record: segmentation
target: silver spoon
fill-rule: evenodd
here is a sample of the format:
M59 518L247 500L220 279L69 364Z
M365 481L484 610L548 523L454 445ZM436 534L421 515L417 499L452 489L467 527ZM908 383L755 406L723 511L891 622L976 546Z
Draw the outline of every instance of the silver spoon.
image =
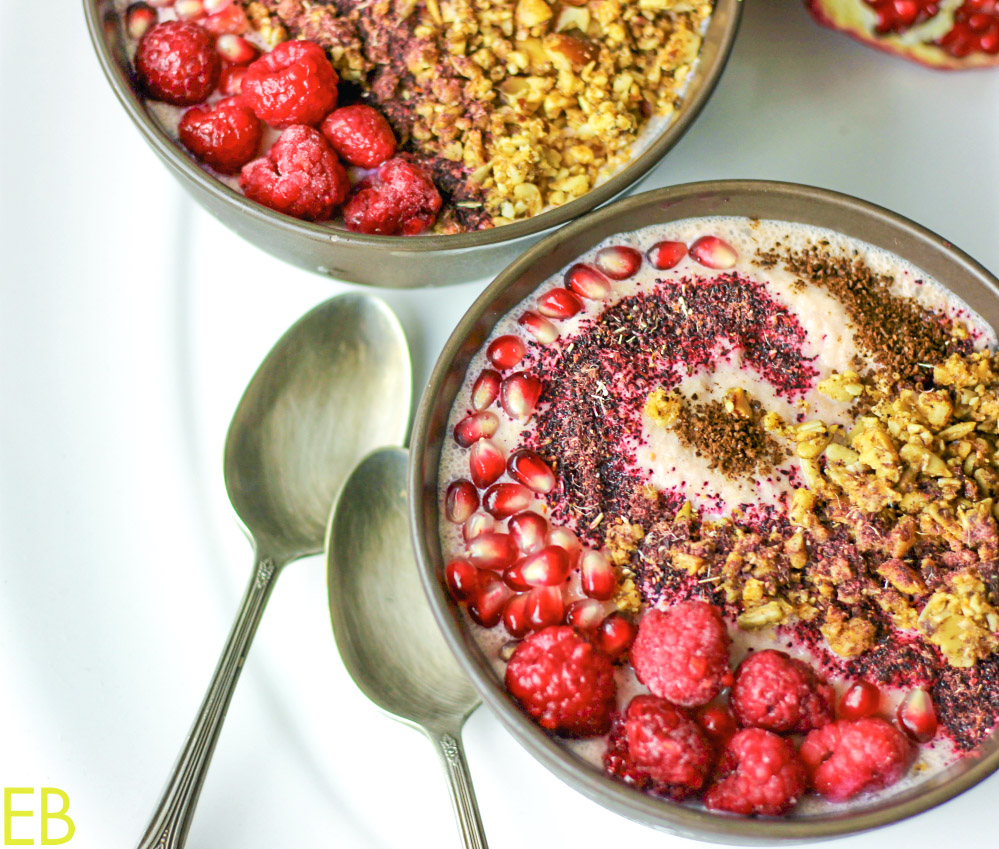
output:
M224 454L224 475L229 498L254 546L255 564L234 624L197 717L138 849L178 849L184 845L207 771L238 677L276 578L284 566L295 559L322 551L328 515L342 480L358 459L377 446L402 442L408 425L412 384L408 345L397 319L383 302L367 295L349 294L326 301L301 318L276 344L255 373L230 423Z
M443 639L424 594L410 542L406 488L407 450L400 448L383 448L372 453L361 462L346 481L333 507L327 539L329 605L336 643L347 670L364 694L392 717L424 732L435 746L447 776L453 807L467 849L487 849L486 840L460 738L462 725L480 699Z

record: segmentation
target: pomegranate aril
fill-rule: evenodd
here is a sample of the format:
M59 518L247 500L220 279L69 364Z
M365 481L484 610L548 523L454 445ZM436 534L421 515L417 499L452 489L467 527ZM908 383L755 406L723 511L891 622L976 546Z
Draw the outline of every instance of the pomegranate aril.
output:
M526 594L528 600L526 604L528 621L532 630L540 630L546 627L561 624L565 616L565 606L561 586L546 586L544 587L536 587Z
M606 555L596 550L588 549L582 553L579 564L582 590L587 597L603 600L611 599L617 590L617 581L614 569Z
M917 688L910 691L898 706L896 717L901 728L910 738L920 743L925 743L935 736L938 724L934 706L930 694L922 688Z
M507 466L508 471L513 478L536 493L547 494L554 489L556 482L555 476L548 464L537 454L529 449L519 449L510 456Z
M583 304L577 295L568 289L560 287L556 287L542 294L537 301L537 309L540 314L549 318L566 319L575 315L583 309Z
M519 560L518 562L504 570L502 574L503 581L513 590L519 592L525 592L531 589L532 585L527 582L523 575Z
M582 546L577 536L570 529L560 526L556 526L549 531L548 538L548 543L560 546L566 551L570 559L570 564L574 567L582 550Z
M484 510L497 519L503 519L525 510L530 506L534 496L532 492L521 484L511 483L498 483L492 485L484 494L482 498L482 505Z
M474 591L478 589L480 572L477 568L467 560L457 559L447 564L444 572L446 584L451 595L457 601L465 601L469 599Z
M568 576L570 565L568 556L564 549L554 545L549 545L538 552L527 556L517 564L525 582L533 586L555 586L563 584Z
M623 657L630 649L637 634L637 626L618 611L605 618L593 636L594 645L614 660Z
M518 323L527 330L538 343L542 345L548 345L555 341L560 335L558 330L552 322L538 314L530 311L525 313L518 319Z
M472 407L477 411L483 411L493 404L499 395L501 380L499 373L491 369L484 369L472 386L471 397Z
M686 243L675 241L661 241L652 246L647 253L648 260L657 270L667 270L676 266L688 253Z
M215 35L230 34L240 35L246 33L250 26L249 21L241 5L231 4L221 11L210 15L199 22L202 27Z
M734 717L727 707L720 705L710 705L701 708L697 711L696 718L698 723L715 743L723 745L737 732L738 726Z
M484 489L497 480L503 473L506 467L506 459L503 453L494 443L487 439L483 439L473 443L469 453L470 480L480 489Z
M572 291L584 298L592 300L603 300L609 296L611 288L609 279L600 271L593 267L582 263L576 263L565 273L565 283Z
M496 338L487 348L486 355L491 363L501 370L509 369L517 365L523 358L526 352L526 344L516 335L505 335Z
M839 701L837 713L840 718L852 720L872 716L877 713L880 707L881 695L879 688L875 685L866 681L857 681L848 688Z
M479 507L479 497L476 489L469 480L460 479L450 483L446 491L445 504L445 514L449 521L459 524L466 522Z
M607 605L599 600L586 598L575 601L569 606L566 617L567 624L584 631L594 631L603 621L607 615Z
M525 636L531 629L527 614L527 594L519 594L512 597L507 601L503 611L503 625L512 637L519 638Z
M204 7L202 0L177 0L174 4L174 10L176 17L180 20L196 20L205 17L207 13Z
M698 263L712 269L721 270L732 268L735 264L738 257L736 251L727 243L715 236L703 236L695 241L690 248L690 254Z
M258 49L246 39L241 36L233 34L222 34L216 40L216 49L223 59L233 65L247 65L256 59L259 54Z
M524 372L516 372L505 379L501 385L500 397L501 405L508 415L516 419L527 420L533 413L543 388L541 381L537 378Z
M468 558L477 568L497 571L501 571L511 565L519 555L516 545L508 534L492 531L486 531L473 538L466 543Z
M641 253L632 247L620 246L609 246L600 250L596 255L594 262L598 269L613 280L623 280L635 274L643 262Z
M505 606L511 595L511 590L501 581L491 576L484 576L479 588L472 595L468 602L467 608L472 620L484 627L491 628L499 623Z
M527 555L539 551L545 546L548 527L547 520L537 513L530 511L524 511L511 517L508 522L508 531L515 541L519 549Z
M462 534L466 543L486 532L494 531L496 525L495 520L486 513L480 511L472 514L462 526Z
M153 7L144 2L137 2L129 5L125 13L125 26L128 36L138 41L158 20L158 14Z
M495 434L499 424L499 419L494 413L486 411L471 414L457 423L454 430L454 439L462 448L468 448L477 440L490 438Z
M218 91L225 96L238 96L241 92L242 82L247 70L247 66L230 66L223 67L219 77Z

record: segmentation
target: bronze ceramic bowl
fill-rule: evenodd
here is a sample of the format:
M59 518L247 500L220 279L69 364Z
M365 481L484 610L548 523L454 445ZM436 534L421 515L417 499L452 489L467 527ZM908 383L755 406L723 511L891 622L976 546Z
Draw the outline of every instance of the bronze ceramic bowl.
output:
M341 280L393 288L436 286L473 280L494 274L546 231L571 220L616 197L640 181L679 140L702 109L720 77L734 41L742 9L741 0L716 0L716 8L705 33L700 58L682 103L670 124L626 168L582 197L534 217L494 229L451 235L425 235L402 238L350 233L341 226L303 222L253 203L203 170L160 126L136 92L132 69L123 46L122 24L111 0L83 0L88 25L99 60L115 94L148 143L192 197L220 221L253 244L291 264Z
M471 359L501 317L549 277L607 237L654 224L701 216L739 216L789 221L831 229L896 253L952 289L995 330L999 330L999 280L947 241L908 220L869 203L825 190L776 182L724 181L683 185L650 192L616 202L548 236L502 272L469 309L449 339L435 367L420 404L412 442L410 489L412 533L424 584L440 628L485 701L521 744L560 778L592 800L628 818L677 835L721 843L754 845L815 840L865 831L912 816L945 802L999 769L999 735L995 734L977 752L910 790L840 812L795 816L783 820L734 817L653 798L610 778L557 743L517 707L463 623L463 618L444 586L442 554L438 534L438 470L448 415Z

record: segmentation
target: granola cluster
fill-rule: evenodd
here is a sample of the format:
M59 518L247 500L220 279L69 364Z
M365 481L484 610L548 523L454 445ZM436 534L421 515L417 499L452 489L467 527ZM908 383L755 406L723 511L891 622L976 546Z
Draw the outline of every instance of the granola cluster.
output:
M250 0L245 8L257 32L271 45L289 37L311 39L325 48L342 79L357 84L361 95L386 114L405 148L428 163L448 206L436 229L445 233L506 224L578 198L625 164L641 129L654 115L667 119L677 107L701 43L701 34L713 8L711 0L373 0Z

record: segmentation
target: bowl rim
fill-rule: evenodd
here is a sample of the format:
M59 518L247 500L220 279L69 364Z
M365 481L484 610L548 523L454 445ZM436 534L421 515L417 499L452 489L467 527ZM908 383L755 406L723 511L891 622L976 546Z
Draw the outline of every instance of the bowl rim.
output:
M681 139L709 100L729 60L742 17L743 7L741 0L717 0L706 32L717 30L720 36L713 64L705 70L699 88L683 96L678 113L653 141L625 167L581 197L532 217L491 229L452 234L431 234L408 236L401 244L398 237L355 233L321 223L298 220L253 202L198 166L146 111L131 82L115 60L102 29L102 16L97 7L112 0L83 0L87 28L101 67L117 98L146 141L174 171L188 179L215 201L271 227L292 238L386 249L404 253L456 252L505 243L540 234L574 219L620 195L645 177Z
M518 709L454 612L454 606L439 576L443 566L427 541L437 535L438 503L436 472L440 443L435 444L431 474L424 475L425 459L431 439L430 420L442 397L444 382L473 329L479 327L493 302L543 257L559 245L570 244L627 211L652 207L667 209L681 201L703 200L707 206L704 216L741 214L712 208L710 201L737 196L745 199L776 194L822 208L839 207L861 216L872 224L906 239L898 253L904 257L904 244L922 243L981 285L999 306L999 279L947 239L898 214L869 202L827 189L786 182L747 180L719 180L677 185L634 195L604 207L545 237L502 271L469 308L446 342L420 399L412 433L408 488L412 540L424 589L444 638L488 706L523 747L563 781L592 800L636 822L685 837L729 844L791 843L825 839L867 831L917 815L956 797L999 769L999 746L985 756L971 755L972 762L961 773L898 802L887 799L868 810L819 818L783 819L735 817L657 799L582 765L583 761L556 741ZM696 217L690 212L665 221ZM490 329L505 311L491 318ZM576 251L580 254L602 238Z

